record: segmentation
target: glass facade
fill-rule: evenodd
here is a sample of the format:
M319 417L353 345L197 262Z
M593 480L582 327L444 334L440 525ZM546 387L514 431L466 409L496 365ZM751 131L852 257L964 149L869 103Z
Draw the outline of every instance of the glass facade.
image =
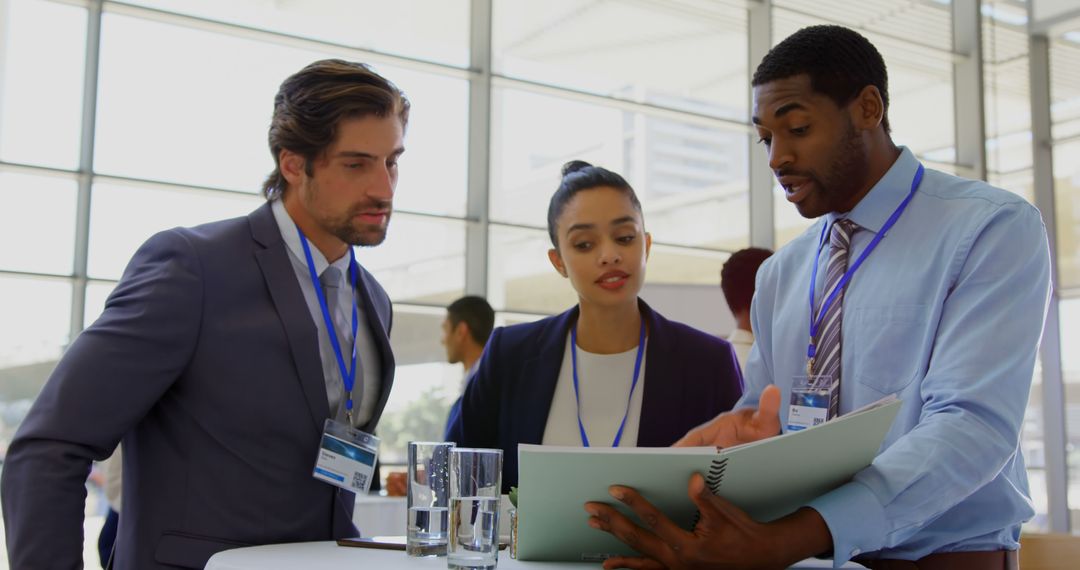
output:
M547 261L546 205L564 162L580 158L621 172L638 191L653 240L647 283L717 286L720 266L731 252L752 244L751 227L760 223L778 248L808 227L774 184L764 193L772 211L756 211L751 193L754 166L749 83L757 39L750 30L770 30L770 46L807 24L835 23L856 28L877 45L889 66L893 136L932 167L969 177L972 168L958 162L957 88L953 2L942 0L897 3L890 0L773 0L763 17L757 2L739 0L615 1L325 0L307 2L136 0L0 0L0 203L6 215L0 231L0 389L0 455L70 339L96 319L135 249L156 231L247 214L262 203L259 186L274 165L265 143L273 96L282 79L315 59L332 57L369 62L405 90L413 105L388 240L380 247L357 250L357 257L383 284L396 304L392 341L399 371L381 428L387 463L399 463L403 441L440 437L447 407L461 390L462 367L447 364L439 341L445 304L467 293L485 294L498 312L498 324L526 322L574 305L577 295ZM1027 11L1014 0L983 0L980 21L986 176L990 182L1035 201ZM1053 36L1050 50L1058 289L1061 347L1080 344L1080 165L1080 31ZM1028 530L1050 530L1049 505L1066 499L1073 514L1080 510L1080 364L1065 349L1062 365L1037 369L1021 444L1027 457L1037 515ZM1048 487L1043 386L1064 381L1069 497L1056 497Z

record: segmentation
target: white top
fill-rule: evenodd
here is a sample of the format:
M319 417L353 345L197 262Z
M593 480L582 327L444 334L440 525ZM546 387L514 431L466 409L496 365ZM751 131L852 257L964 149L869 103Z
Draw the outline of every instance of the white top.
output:
M290 254L289 257L313 320L318 330L319 348L331 417L344 421L345 414L344 384L314 287L311 280L305 254L295 225L281 201L275 199L270 206ZM357 345L357 359L361 369L356 372L356 382L353 388L354 426L358 427L370 422L380 395L381 361L365 316L363 304L357 299L358 320ZM352 291L349 285L349 256L345 255L330 265L323 254L313 244L309 244L316 272L320 276L327 267L332 265L340 271L343 282L339 288L338 314L334 316L335 327L341 327L346 338L351 334L351 323ZM346 365L350 364L351 350L342 349Z
M751 332L742 329L736 328L726 339L734 348L740 368L744 369L749 356L750 351L754 341L754 336Z
M626 352L615 354L597 354L586 352L579 347L577 351L578 374L581 408L581 418L591 447L611 447L625 413L627 417L619 447L634 447L637 443L644 389L646 356L642 356L640 373L627 414L627 401L630 396L637 346ZM582 446L572 372L571 341L568 333L563 359L542 441L543 445Z

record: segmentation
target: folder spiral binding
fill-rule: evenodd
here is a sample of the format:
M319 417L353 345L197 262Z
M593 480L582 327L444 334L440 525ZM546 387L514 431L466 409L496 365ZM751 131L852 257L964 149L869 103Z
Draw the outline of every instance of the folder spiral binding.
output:
M721 457L713 461L709 469L709 474L705 479L708 486L714 494L719 494L719 489L722 485L724 472L725 471L728 459L727 457Z

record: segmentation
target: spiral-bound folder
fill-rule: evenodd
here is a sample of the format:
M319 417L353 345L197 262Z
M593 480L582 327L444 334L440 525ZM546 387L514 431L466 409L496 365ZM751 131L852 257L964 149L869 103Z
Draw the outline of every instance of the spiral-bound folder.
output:
M617 554L631 554L631 550L608 534L588 527L583 505L590 500L611 503L633 518L633 514L609 497L607 490L612 483L634 487L684 529L691 529L697 517L696 508L687 495L687 482L693 473L702 473L713 492L731 501L759 521L768 521L787 515L813 499L845 483L873 461L899 409L900 402L892 397L815 427L724 450L712 448L578 448L519 444L518 558L524 560L595 561Z

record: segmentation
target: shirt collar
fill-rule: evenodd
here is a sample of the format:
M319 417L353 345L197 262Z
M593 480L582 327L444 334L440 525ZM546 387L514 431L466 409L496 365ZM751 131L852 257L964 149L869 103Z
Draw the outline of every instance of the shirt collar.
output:
M907 147L900 146L901 154L881 179L874 185L863 199L847 214L828 213L826 219L827 224L832 224L835 220L846 217L858 224L861 228L877 233L910 191L912 182L920 162Z
M303 266L307 266L306 258L297 227L280 199L271 202L271 208L276 222L284 240L292 256ZM321 276L327 267L332 265L338 268L343 276L347 274L349 263L349 255L343 256L332 264L328 263L325 257L317 247L312 246L310 248L317 275Z

